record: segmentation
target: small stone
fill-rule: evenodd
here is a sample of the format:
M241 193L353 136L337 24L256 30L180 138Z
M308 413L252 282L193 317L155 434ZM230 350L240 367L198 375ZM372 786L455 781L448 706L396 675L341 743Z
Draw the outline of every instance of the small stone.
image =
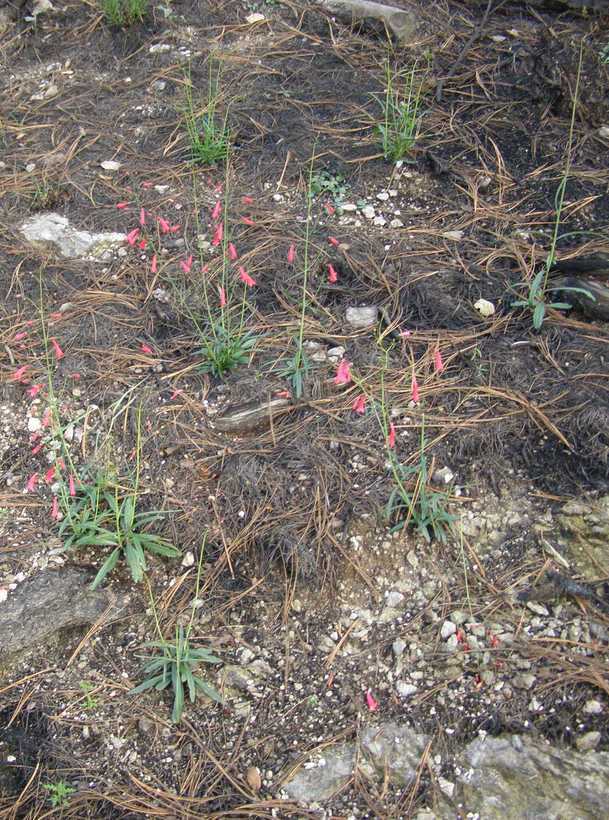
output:
M100 165L104 170L111 171L118 171L123 163L113 160L105 160L100 163Z
M168 185L155 185L154 188L155 191L160 194L164 194L169 190L170 186Z
M446 642L446 647L447 651L451 652L455 652L458 648L459 642L456 634L451 634ZM449 675L451 674L448 669L447 672Z
M535 675L531 673L522 673L514 676L512 680L513 686L519 689L527 690L531 689L536 679Z
M493 303L485 299L478 299L474 304L474 308L479 312L482 317L487 318L495 314L495 307Z
M378 227L382 227L386 225L386 219L381 215L377 216L375 216L373 220L373 224Z
M345 203L340 206L342 211L351 212L358 210L356 204L352 203Z
M507 39L505 36L501 35L491 35L490 39L494 42L496 43L500 43L506 41Z
M375 210L373 206L371 205L366 205L363 209L362 207L362 212L363 216L367 219L373 219L375 216Z
M592 731L586 733L575 740L576 747L580 751L589 751L595 749L600 741L601 735L600 731Z
M463 239L464 233L462 230L455 230L451 231L442 232L441 236L446 239L454 241L458 241Z
M598 130L598 135L603 139L609 139L609 125L602 125Z
M455 783L449 781L443 777L439 776L438 779L438 784L442 792L450 799L452 799L454 793L455 787Z
M417 693L418 689L417 686L402 681L398 681L396 685L396 690L399 696L403 698L407 698Z
M171 49L171 45L163 43L159 43L149 46L149 54L155 54L169 52Z
M392 649L396 657L400 657L404 652L407 645L405 641L398 637L392 644Z
M5 587L0 587L0 603L5 603L8 597L8 589Z
M258 22L266 21L265 15L258 12L253 12L246 17L246 22L252 25Z
M547 608L543 605L537 602L533 601L528 601L526 605L528 609L538 615L545 616L549 616L549 612Z
M158 79L154 81L151 86L152 90L158 92L162 92L167 86L167 81ZM167 185L162 187L168 187ZM155 190L157 187L155 185Z
M386 604L388 607L395 608L400 607L403 603L405 598L403 594L397 590L393 590L387 595L386 600Z
M187 551L185 554L180 566L187 567L192 567L195 562L195 557L192 551Z
M43 95L44 98L48 99L53 97L57 95L59 90L57 86L53 84L50 84L46 89Z
M368 307L351 307L347 308L345 316L347 323L351 325L352 327L364 329L375 325L378 318L378 306L370 306Z
M384 191L383 192L379 192L376 196L377 199L381 201L387 201L389 198L389 193Z
M29 173L33 172L35 170L36 166L36 164L34 163L29 163L25 166L25 170Z
M404 224L400 219L396 218L395 218L390 221L389 226L394 229L401 228L405 225Z
M585 714L592 715L596 715L601 714L603 710L603 706L601 702L597 700L588 700L585 704L583 710Z
M330 362L334 364L338 363L345 355L346 349L341 346L336 346L338 347L330 348L327 352L327 357Z
M37 417L32 416L28 418L28 422L27 426L29 432L38 432L42 427L42 423L41 419Z
M467 616L462 610L456 610L450 615L450 619L455 625L459 626L465 623Z
M482 175L478 180L478 189L481 191L485 191L491 186L492 182L492 178L487 175Z
M138 727L143 734L149 734L154 727L153 721L145 717L141 717L138 722Z
M454 480L455 476L451 469L447 466L442 467L442 468L435 470L432 477L432 481L437 484L448 485Z
M450 636L455 635L456 631L456 626L454 622L446 620L442 625L440 634L443 640L447 640Z

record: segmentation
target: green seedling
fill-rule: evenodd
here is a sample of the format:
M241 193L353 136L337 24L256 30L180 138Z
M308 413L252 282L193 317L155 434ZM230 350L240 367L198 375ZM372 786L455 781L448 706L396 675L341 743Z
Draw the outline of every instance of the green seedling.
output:
M349 187L341 174L331 172L326 170L322 170L312 175L309 188L311 196L322 196L326 195L330 197L337 208L340 208L346 197Z
M204 372L210 372L215 376L220 377L240 366L248 362L253 348L258 338L251 333L237 332L232 332L227 328L217 325L213 329L211 334L201 338L202 346L197 352L203 359L200 369Z
M160 650L160 655L149 658L143 670L148 676L141 684L130 691L132 695L153 689L163 690L171 686L174 693L172 720L177 724L180 720L183 712L186 686L191 703L194 703L198 690L214 701L221 703L222 698L214 687L194 672L201 663L218 664L222 662L207 648L196 649L190 645L188 633L181 626L176 630L175 640L171 642L165 640L148 642L144 646Z
M424 78L417 76L416 64L409 70L394 74L388 61L385 68L386 84L384 96L373 94L374 98L382 109L382 120L376 126L376 132L381 144L384 157L388 160L395 161L408 159L419 135L421 116L420 108Z
M207 103L202 113L197 114L193 98L193 91L191 78L189 73L185 79L185 93L184 122L189 142L191 162L196 165L211 165L228 160L231 140L226 116L222 121L217 115L217 110L219 98L219 70L216 78L212 77L212 71L210 62Z
M98 701L91 694L95 687L91 682L87 681L80 681L79 686L84 695L85 699L84 708L87 710L92 710L98 706Z
M148 9L148 0L101 0L101 7L108 24L117 27L128 27L138 22L142 22L146 16Z
M71 795L75 793L76 789L68 784L64 781L59 781L55 783L49 783L43 784L43 788L48 791L50 804L55 808L65 807L69 802Z

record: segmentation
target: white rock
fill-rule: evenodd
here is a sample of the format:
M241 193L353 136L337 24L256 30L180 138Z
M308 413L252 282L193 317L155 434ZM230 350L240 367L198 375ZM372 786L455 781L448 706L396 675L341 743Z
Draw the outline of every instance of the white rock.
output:
M549 616L549 612L547 608L543 605L537 602L533 601L528 601L526 605L528 609L538 615L545 616Z
M491 35L490 39L494 42L499 43L506 41L507 39L505 36L501 35Z
M155 184L154 189L157 193L162 194L166 193L169 189L170 185L156 185Z
M609 139L609 125L602 125L598 130L598 135L603 139Z
M458 241L462 239L465 233L461 230L454 230L452 231L447 231L442 233L441 235L443 238L455 241Z
M379 192L376 196L377 199L381 201L387 201L389 198L389 193L388 193L384 191L383 192Z
M363 209L362 207L362 212L363 216L367 219L373 219L375 216L375 210L373 206L371 205L366 205Z
M7 600L8 596L8 590L4 587L0 587L0 603L4 603Z
M355 328L367 328L376 324L378 316L378 306L370 306L368 307L347 307L345 316L348 324Z
M125 235L121 233L100 233L94 234L87 231L78 230L71 225L68 219L56 213L43 213L25 221L20 228L21 233L31 242L37 242L52 243L56 245L63 256L71 258L84 257L95 260L102 261L112 256L112 250L125 241Z
M407 698L417 693L418 689L415 685L407 683L403 681L398 681L396 684L396 690L399 696L403 698Z
M391 590L393 591L389 592L386 598L386 606L394 608L400 607L404 601L404 595L400 592L396 590Z
M353 203L345 203L340 206L342 211L352 212L357 210L357 206Z
M457 628L454 622L446 620L443 624L441 628L441 636L443 640L447 640L450 636L455 634Z
M336 346L338 347L330 348L327 352L327 356L328 360L332 363L338 363L344 356L346 349L341 346Z
M405 641L400 638L398 638L393 642L392 647L393 651L396 657L400 657L403 653L407 645Z
M35 170L36 166L36 164L34 163L29 163L25 166L25 170L29 173L33 172Z
M27 426L29 432L39 432L42 428L42 422L40 418L33 416L29 416Z
M432 479L434 483L448 485L454 480L455 476L451 469L447 465L441 468L434 471Z
M105 160L100 163L101 167L105 170L110 171L118 171L123 163L113 160Z
M403 222L399 219L398 218L394 218L389 223L390 227L395 229L403 227Z
M438 779L438 783L441 790L449 799L452 799L454 792L456 784L440 776Z
M37 16L46 12L50 12L54 10L54 7L50 0L36 0L33 6L32 13L32 17L35 19Z
M493 303L485 299L478 299L474 304L474 308L479 312L482 317L487 318L495 314L495 307Z
M256 24L254 23L265 21L266 19L264 15L258 12L250 13L246 18L246 22L250 24Z
M591 731L577 738L575 742L576 746L579 751L587 751L595 749L601 739L601 735L599 731Z
M167 52L171 50L171 46L169 44L159 43L153 45L149 47L149 53L154 54Z
M195 557L192 551L187 551L185 554L181 564L184 567L190 567L194 565L195 561Z
M588 700L585 704L584 709L584 713L590 715L594 715L601 714L603 710L603 706L601 702L597 700Z
M378 215L380 216L377 216L373 219L373 223L375 226L382 227L386 225L386 220L382 215Z

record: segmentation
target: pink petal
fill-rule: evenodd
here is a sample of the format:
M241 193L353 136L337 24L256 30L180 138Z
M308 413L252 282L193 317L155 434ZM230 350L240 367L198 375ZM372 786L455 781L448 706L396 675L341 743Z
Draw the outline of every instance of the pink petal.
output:
M414 372L412 376L411 387L411 397L413 402L418 403L420 400L420 396L418 383Z
M35 455L42 449L43 445L42 442L31 448L31 453Z
M400 333L400 336L404 338L408 338L412 335L412 331L407 329L406 330L402 330Z
M338 385L343 384L347 384L351 382L350 366L350 362L346 359L342 359L338 366L336 374L334 379L334 383Z
M241 222L246 225L250 226L254 226L255 224L253 220L251 218L247 217L242 217Z
M243 204L247 205L251 205L254 203L254 199L250 196L243 196L241 200Z
M76 494L76 492L74 476L71 473L69 476L69 495L73 498Z
M296 249L295 244L292 243L289 248L288 251L287 256L287 260L288 264L293 264L295 260L296 256Z
M225 290L222 286L218 287L220 306L221 308L225 307L227 303Z
M179 224L175 224L177 225L170 226L169 231L171 233L175 233L180 231L181 227Z
M170 224L168 221L161 217L157 217L157 220L163 234L164 233L168 233L170 230Z
M434 352L434 368L436 373L441 373L445 368L442 357L441 352L439 347L437 347Z
M53 347L56 358L58 360L62 359L65 355L59 344L55 338L51 337L49 340Z
M337 282L338 278L338 276L337 272L333 266L332 264L328 264L328 282L332 284Z
M335 211L335 208L329 203L325 203L324 207L328 215L334 215Z
M141 353L142 352L148 354L153 354L153 349L148 345L144 343L143 342L140 346Z
M158 270L157 257L156 253L152 256L151 263L151 273L156 274Z
M29 367L27 364L20 367L11 374L11 379L14 381L23 382L25 374Z
M365 415L366 396L363 394L356 398L352 404L352 410L356 413L361 415Z
M214 222L218 219L221 213L222 209L222 205L221 201L217 201L212 211L211 218Z
M138 244L138 247L142 250L144 250L147 246L147 239L143 238Z
M26 485L26 492L34 492L39 476L38 472L34 472L29 478Z
M44 411L42 418L42 428L45 429L50 425L52 417L52 412L50 407L47 407Z
M59 519L59 508L57 495L53 497L51 512L51 515L52 519L57 520Z
M389 425L388 439L387 443L389 448L394 449L396 441L396 431L393 423L391 422Z
M29 388L27 392L30 397L33 398L43 389L43 384L36 384Z
M234 244L229 242L228 247L228 254L231 261L236 261L238 258L238 253L236 248Z
M223 224L219 223L216 228L211 242L212 246L218 246L222 242L223 236Z
M140 210L139 218L139 222L140 226L145 226L146 222L146 213L144 208L142 207Z
M249 275L243 266L239 266L238 270L241 281L245 283L248 287L252 287L256 285L256 281Z
M152 187L153 183L150 181L143 181L141 187L145 189L149 189Z
M138 237L140 233L140 228L135 228L126 235L126 240L130 246L134 246Z
M377 711L379 708L379 703L375 699L370 690L367 690L366 695L366 702L367 706L370 711Z
M124 209L128 207L130 203L128 202L120 202L116 204L116 208L120 210Z
M27 337L28 334L27 331L21 331L23 332L16 333L14 337L13 336L13 341L17 342Z
M46 471L45 475L45 479L46 483L51 483L53 480L55 476L56 469L55 465L53 465Z
M193 257L191 254L187 259L180 262L180 266L183 271L183 272L188 273L190 272L192 265L193 261Z
M328 236L328 242L332 245L336 247L338 247L340 243L338 239L333 236Z

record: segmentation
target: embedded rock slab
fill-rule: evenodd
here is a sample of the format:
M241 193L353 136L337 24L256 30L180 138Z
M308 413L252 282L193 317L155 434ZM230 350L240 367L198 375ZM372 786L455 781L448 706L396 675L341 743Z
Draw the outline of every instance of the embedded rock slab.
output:
M293 799L305 805L317 804L328 800L351 780L355 773L356 760L358 772L371 779L382 781L386 775L390 783L400 786L406 786L414 780L417 768L428 740L426 736L417 734L413 729L393 723L387 723L376 726L369 726L363 730L358 747L355 743L338 745L330 748L306 763L282 788Z
M565 543L568 553L568 557L575 565L578 571L588 580L593 580L601 576L609 575L609 495L594 500L576 499L568 502L562 509L557 519L565 535Z
M4 667L7 660L17 659L29 649L48 642L63 629L88 626L100 618L106 611L109 619L117 617L125 608L127 597L120 598L105 590L91 590L89 586L93 576L88 572L77 568L64 567L59 570L44 570L19 585L0 606L0 668Z
M606 816L609 803L609 752L581 752L569 748L553 747L540 740L515 735L477 739L468 745L459 762L462 771L460 779L463 812L489 820L591 820ZM455 817L454 812L447 812L442 817Z
M69 258L85 258L98 261L104 261L111 258L114 250L125 242L125 234L108 232L96 233L77 229L71 225L68 219L56 213L43 213L29 219L21 226L20 230L27 240L33 243L51 244L56 246L62 256Z

